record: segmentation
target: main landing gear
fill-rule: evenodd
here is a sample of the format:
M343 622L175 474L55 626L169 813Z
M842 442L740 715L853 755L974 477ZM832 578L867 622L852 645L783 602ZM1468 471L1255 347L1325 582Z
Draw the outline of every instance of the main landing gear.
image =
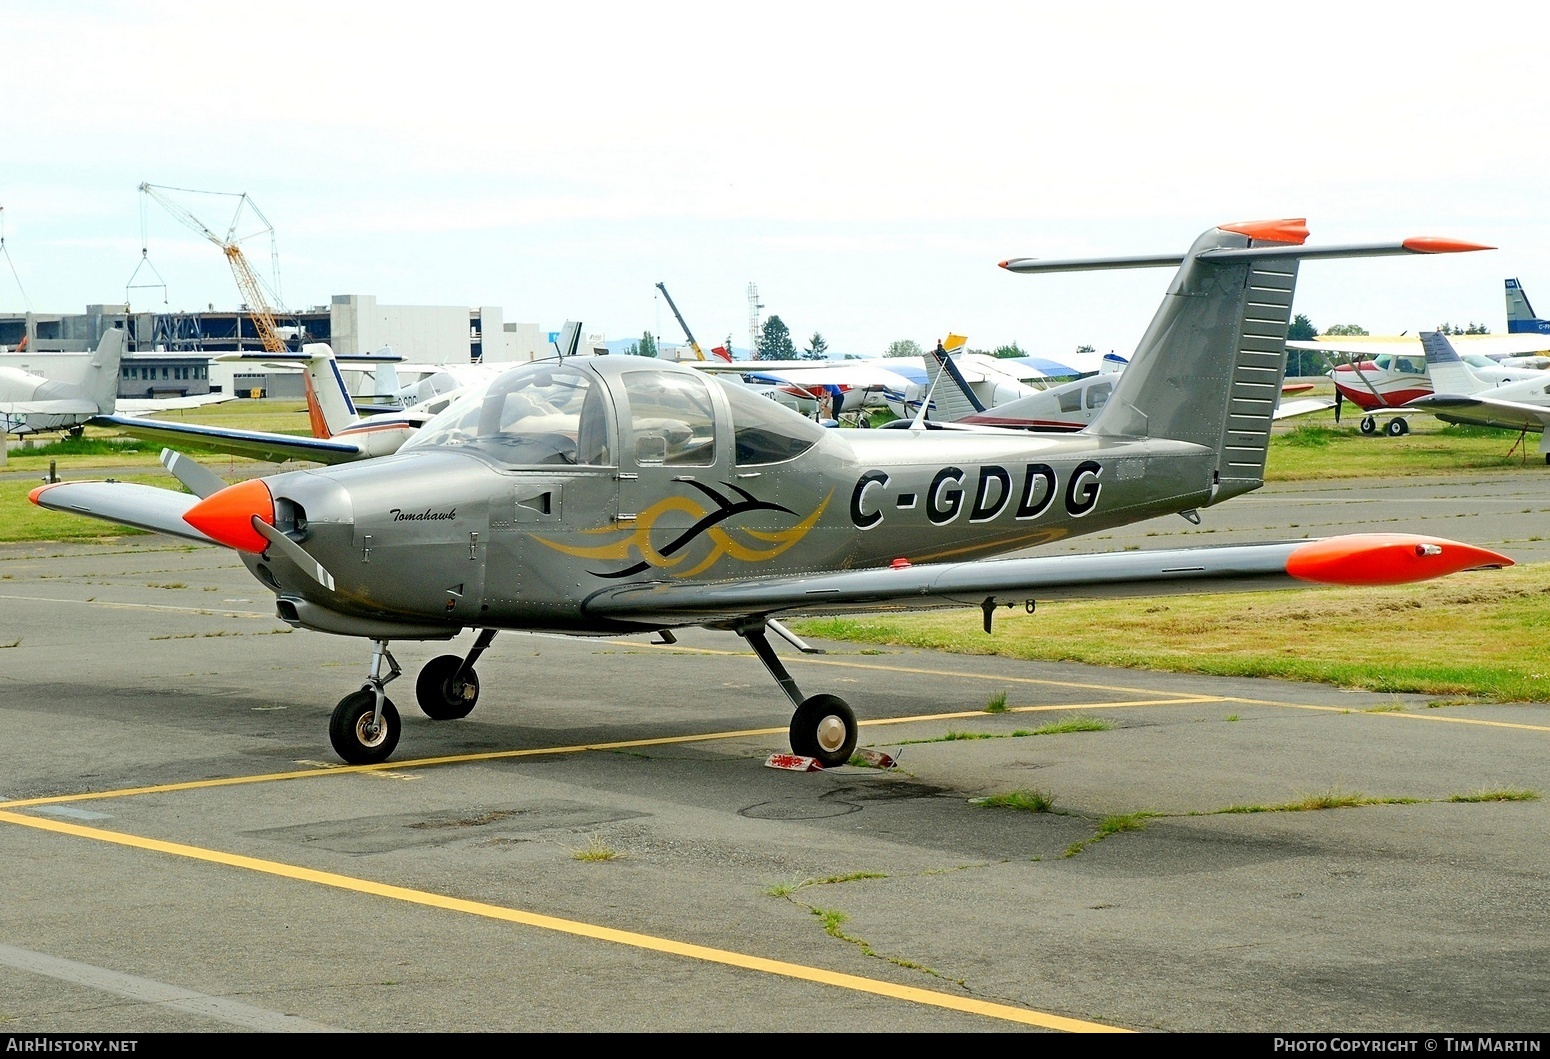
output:
M362 689L345 697L336 706L330 724L330 740L337 754L349 764L375 764L386 760L397 746L402 724L396 708L383 689L403 672L391 653L386 640L373 640L371 673ZM466 658L451 655L439 656L424 666L416 682L416 701L424 713L435 721L463 718L476 706L480 688L473 665L495 638L496 629L483 629ZM381 673L384 660L390 669L385 677Z
M804 698L799 688L768 642L765 629L772 629L803 652L817 653L775 621L768 620L735 629L748 643L795 707L789 730L790 745L795 754L813 758L826 768L842 765L849 761L857 745L858 727L852 710L842 698L831 694L820 694Z
M1409 433L1408 422L1402 417L1395 417L1389 421L1383 430L1388 436L1395 437L1403 436ZM1376 433L1378 429L1376 417L1369 415L1362 418L1359 425L1360 432L1365 435L1371 435Z

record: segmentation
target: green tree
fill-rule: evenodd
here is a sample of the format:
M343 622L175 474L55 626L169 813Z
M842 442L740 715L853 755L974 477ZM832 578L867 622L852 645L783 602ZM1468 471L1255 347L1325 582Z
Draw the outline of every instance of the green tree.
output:
M1079 354L1088 354L1095 353L1096 351L1095 347L1090 344L1081 344L1076 348L1075 352Z
M1367 330L1356 324L1337 324L1326 329L1323 334L1333 336L1365 336L1369 334Z
M1287 340L1304 341L1310 341L1316 338L1318 333L1316 328L1305 314L1296 314L1288 328Z
M827 359L828 343L819 332L815 331L809 340L808 347L804 352L804 359L819 360Z
M923 353L921 346L913 340L905 339L891 342L884 355L888 357L920 357Z
M993 355L998 358L1020 358L1027 355L1015 341L1007 345L998 346L993 352Z
M778 315L771 315L760 329L759 343L755 355L756 360L779 360L796 359L796 350L788 328Z
M658 351L655 339L649 331L644 333L641 340L638 345L638 356L654 358L658 356Z

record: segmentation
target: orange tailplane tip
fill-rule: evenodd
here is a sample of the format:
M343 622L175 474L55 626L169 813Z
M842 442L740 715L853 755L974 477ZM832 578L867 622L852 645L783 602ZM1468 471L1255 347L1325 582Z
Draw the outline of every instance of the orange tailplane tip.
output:
M254 516L272 526L274 522L273 498L262 479L251 479L223 489L200 501L183 515L184 521L215 541L238 550L260 554L269 547L269 542L252 527Z
M1286 568L1288 574L1299 579L1318 583L1355 586L1397 584L1421 581L1471 569L1512 566L1514 560L1489 550L1449 540L1409 534L1354 534L1313 541L1294 550L1288 558Z
M1413 237L1403 241L1404 248L1415 253L1443 253L1466 252L1497 249L1493 246L1440 237Z
M1219 229L1245 235L1257 241L1299 245L1305 243L1309 235L1306 218L1295 218L1274 220L1240 222L1218 225Z

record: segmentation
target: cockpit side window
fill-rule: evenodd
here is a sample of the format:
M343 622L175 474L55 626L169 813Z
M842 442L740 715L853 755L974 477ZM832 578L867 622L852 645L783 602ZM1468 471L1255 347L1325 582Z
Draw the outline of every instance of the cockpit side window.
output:
M624 372L622 379L630 410L627 443L637 463L691 466L710 466L716 461L715 416L706 379L698 374L653 369Z
M825 428L766 397L749 390L746 385L717 377L731 405L734 432L735 461L738 467L778 463L793 459L809 449L824 435Z
M480 394L458 402L423 427L409 445L413 447L446 446L481 452L504 464L514 466L577 465L606 465L611 457L609 413L603 389L590 374L565 367L538 364L516 369L499 376Z

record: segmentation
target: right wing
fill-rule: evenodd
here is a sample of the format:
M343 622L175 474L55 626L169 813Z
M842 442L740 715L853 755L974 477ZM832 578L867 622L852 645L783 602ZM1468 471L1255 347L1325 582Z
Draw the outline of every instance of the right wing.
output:
M1314 540L1163 550L1034 557L756 578L724 582L649 582L605 588L591 595L582 607L588 616L655 625L709 624L777 614L822 615L846 611L875 611L973 605L988 609L1035 599L1115 597L1315 584L1394 584L1429 579L1468 569L1513 565L1511 559L1486 549L1442 539L1409 534L1354 534Z

